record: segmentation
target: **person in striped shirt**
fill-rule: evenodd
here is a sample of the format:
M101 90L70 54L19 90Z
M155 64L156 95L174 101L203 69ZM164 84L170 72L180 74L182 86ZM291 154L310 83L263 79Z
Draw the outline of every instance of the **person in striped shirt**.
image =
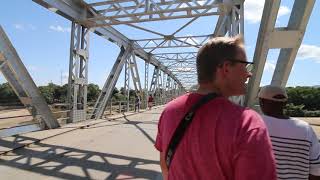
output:
M277 86L268 85L261 88L261 89L258 95L261 109L264 114L263 118L268 129L271 139L272 145L276 160L277 173L278 179L292 179L311 180L320 179L320 145L316 135L313 129L307 122L294 118L289 117L284 114L284 108L288 99L285 89Z

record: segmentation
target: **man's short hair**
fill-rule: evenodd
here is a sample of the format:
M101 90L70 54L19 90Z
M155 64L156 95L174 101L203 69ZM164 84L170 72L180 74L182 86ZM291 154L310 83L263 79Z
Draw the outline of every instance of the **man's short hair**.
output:
M279 87L281 86L268 85L263 87L262 87L259 92L258 97L262 99L265 99L278 102L286 102L288 100L288 96L286 92L285 88Z
M240 35L235 37L216 37L209 40L206 44L202 46L198 52L197 57L197 65L198 83L204 83L213 81L215 77L215 73L217 69L218 66L228 59L232 59L236 57L240 49L244 48L243 47L243 39Z

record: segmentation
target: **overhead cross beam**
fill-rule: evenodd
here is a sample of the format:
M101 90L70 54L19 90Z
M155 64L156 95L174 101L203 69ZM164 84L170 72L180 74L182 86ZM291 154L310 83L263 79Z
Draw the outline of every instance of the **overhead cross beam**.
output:
M188 47L192 47L199 48L213 35L202 35L200 36L184 36L180 37L170 36L166 36L163 38L143 39L135 40L133 41L137 43L144 49L165 48L171 48Z
M54 12L72 21L82 25L86 27L92 27L92 23L86 19L89 18L93 18L99 13L93 9L87 4L83 1L75 0L33 0L33 1ZM120 47L126 47L131 43L135 54L142 59L157 67L164 72L174 79L180 86L182 86L181 82L167 69L164 65L151 55L145 51L136 43L132 44L130 40L125 36L119 32L115 29L109 26L105 27L101 27L91 28L90 30L108 40L116 44ZM97 24L101 24L106 23L103 21L96 21Z
M96 26L114 25L132 23L137 23L151 21L165 20L183 18L187 18L205 16L218 15L222 13L217 8L223 5L223 3L215 0L199 0L195 1L191 0L171 0L163 1L141 0L128 0L124 1L107 1L89 4L92 7L99 9L98 11L101 15L86 19L93 22L102 20L106 21L102 24L97 24Z
M197 53L198 52L179 52L177 53L161 53L153 54L155 58L156 58L160 61L163 60L167 60L167 61L171 60L175 61L179 61L184 60L182 61L196 59Z

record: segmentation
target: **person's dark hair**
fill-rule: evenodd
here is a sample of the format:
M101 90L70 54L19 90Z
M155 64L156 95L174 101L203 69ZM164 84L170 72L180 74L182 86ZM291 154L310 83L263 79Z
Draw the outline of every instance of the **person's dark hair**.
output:
M235 37L216 37L209 40L206 44L202 46L198 52L197 57L197 65L198 83L204 83L213 81L215 77L214 75L216 71L218 66L222 64L225 60L235 58L238 53L239 49L243 48L243 39L240 35Z

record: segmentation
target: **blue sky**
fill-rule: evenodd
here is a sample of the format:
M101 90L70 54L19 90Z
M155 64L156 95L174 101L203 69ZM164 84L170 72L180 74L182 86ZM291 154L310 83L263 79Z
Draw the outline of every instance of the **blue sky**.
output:
M0 10L0 23L6 32L21 58L37 85L44 85L50 82L57 84L63 83L67 82L69 58L70 36L70 30L71 22L31 1L23 0L2 0ZM319 33L320 2L316 1L303 41L288 81L287 86L305 86L320 85L320 52L320 39ZM99 37L92 33L90 39L89 82L95 83L102 87L107 76L119 52L118 46ZM261 14L263 9L264 0L245 0L245 39L248 59L252 59L260 23ZM215 25L216 17L202 17L190 26L176 35L189 35L208 34L213 32ZM175 29L184 24L187 20L176 20L174 24L168 22L144 23L149 29L158 30L165 34L171 34ZM267 58L267 62L262 80L262 84L269 84L271 79L279 51L273 49ZM277 26L285 26L289 18L293 0L283 0L281 6L277 22ZM131 39L137 39L146 37L146 33L124 26L116 26L117 29ZM138 66L142 83L144 76L144 62L138 59ZM123 86L123 72L116 86L120 87ZM0 73L0 83L7 82ZM151 79L153 69L150 65L149 79Z

